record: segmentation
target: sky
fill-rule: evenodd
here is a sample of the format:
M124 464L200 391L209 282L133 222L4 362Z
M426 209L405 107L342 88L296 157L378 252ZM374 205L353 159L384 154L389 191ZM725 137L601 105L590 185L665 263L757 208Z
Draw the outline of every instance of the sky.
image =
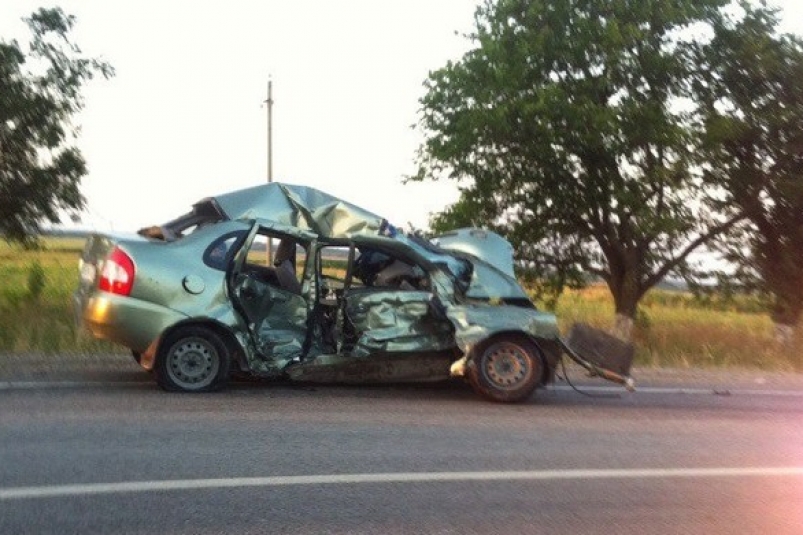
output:
M132 230L170 220L204 197L267 182L267 84L270 76L273 87L273 180L316 187L377 213L397 225L425 226L429 212L438 211L458 197L453 183L402 185L403 176L415 173L414 156L421 139L413 129L427 73L462 55L468 42L454 33L471 29L475 0L216 1L140 0L133 2L59 0L58 5L78 18L73 38L89 56L102 56L116 68L116 77L91 83L85 92L86 108L77 119L81 126L79 145L90 169L81 186L89 206L82 225L98 230ZM0 5L0 35L7 38L9 26L24 36L24 24L18 20L46 3L33 0L1 0Z
M86 107L76 120L82 130L78 142L90 170L81 185L88 204L79 226L97 231L129 231L167 221L183 213L202 198L267 182L267 83L272 80L273 181L312 186L366 208L403 227L425 228L430 215L458 198L456 186L448 182L403 184L403 177L415 173L415 153L423 138L415 125L427 73L461 57L471 44L461 35L471 30L477 0L205 0L143 0L131 1L62 0L55 4L77 17L72 39L89 55L103 57L117 70L114 79L93 81L85 90ZM0 5L0 36L25 38L25 28L20 19L39 7L55 5L39 0L1 0ZM779 0L774 3L783 9L782 30L803 34L803 1Z

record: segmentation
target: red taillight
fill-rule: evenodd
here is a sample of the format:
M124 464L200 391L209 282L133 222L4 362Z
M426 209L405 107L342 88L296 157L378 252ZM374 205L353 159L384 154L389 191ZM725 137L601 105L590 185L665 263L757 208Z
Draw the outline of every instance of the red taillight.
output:
M116 246L103 264L98 286L100 290L124 296L130 295L134 281L135 269L132 259L123 251Z

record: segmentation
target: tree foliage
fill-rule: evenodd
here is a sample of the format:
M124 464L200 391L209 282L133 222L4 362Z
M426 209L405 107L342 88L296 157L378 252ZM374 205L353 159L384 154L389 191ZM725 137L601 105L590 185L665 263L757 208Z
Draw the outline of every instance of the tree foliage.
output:
M462 195L458 203L433 219L434 225L484 224L505 233L516 246L520 261L542 277L557 277L558 287L589 273L603 278L612 292L618 317L633 319L641 296L670 273L688 273L688 255L715 234L729 227L734 221L718 220L706 207L693 115L695 95L689 90L696 71L690 53L699 28L727 2L720 0L658 0L651 2L624 0L486 0L475 13L475 31L469 37L476 46L461 58L430 74L421 103L420 125L426 137L419 153L420 168L415 180L448 178L459 181Z
M729 258L739 266L741 276L750 275L757 288L773 295L772 318L777 324L793 326L799 322L803 311L803 84L803 44L799 38L777 34L778 13L765 7L742 3L740 16L722 12L713 22L714 38L696 51L697 62L702 68L696 89L703 103L705 140L703 148L707 162L705 176L706 182L723 190L721 211L744 211L747 222L729 242Z
M74 115L82 109L84 104L81 93L82 87L98 73L108 78L114 72L106 62L84 56L69 37L76 19L57 8L38 10L25 20L31 33L31 41L25 47L15 40L0 40L0 234L8 240L32 243L42 223L59 221L62 212L76 212L83 207L85 201L79 189L80 179L87 171L85 162L79 150L74 145L76 129L72 122Z

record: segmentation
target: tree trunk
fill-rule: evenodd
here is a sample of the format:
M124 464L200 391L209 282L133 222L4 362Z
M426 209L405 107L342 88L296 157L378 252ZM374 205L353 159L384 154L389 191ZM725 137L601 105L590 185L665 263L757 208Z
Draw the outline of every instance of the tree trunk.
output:
M776 343L785 348L791 348L794 342L795 326L776 322L774 325L774 338Z
M632 337L632 333L634 322L633 318L624 314L617 313L615 319L615 323L613 335L622 340L630 341Z
M795 330L803 314L803 302L798 296L791 292L790 293L786 287L775 291L775 300L771 314L771 318L775 327L774 337L777 344L790 349L794 342Z
M609 284L609 288L613 297L615 305L615 323L613 335L625 341L631 341L634 322L639 301L643 295L640 284L634 273L625 271L617 277L612 277L613 284Z

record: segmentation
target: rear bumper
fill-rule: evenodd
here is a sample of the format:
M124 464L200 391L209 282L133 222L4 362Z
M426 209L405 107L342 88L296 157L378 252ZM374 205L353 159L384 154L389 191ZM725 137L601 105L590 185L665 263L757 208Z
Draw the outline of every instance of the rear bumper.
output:
M93 336L120 344L138 352L144 352L161 334L167 328L187 318L187 316L168 308L129 297L124 297L104 292L99 292L85 298L78 293L73 295L73 310L77 322Z

